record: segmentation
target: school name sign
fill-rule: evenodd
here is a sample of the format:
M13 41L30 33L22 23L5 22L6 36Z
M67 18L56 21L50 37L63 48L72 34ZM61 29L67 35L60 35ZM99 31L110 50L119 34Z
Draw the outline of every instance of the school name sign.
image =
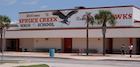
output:
M23 13L25 12L18 14L20 15L19 24L20 28L23 29L38 28L66 28L81 27L86 27L86 20L82 19L84 15L88 12L90 12L93 17L94 17L94 15L98 13L99 9L81 9L77 10L66 10L58 11L60 10L50 11L31 12L27 12ZM133 24L132 17L133 19L133 15L132 11L133 12L131 7L125 7L123 8L116 8L100 9L101 10L110 10L113 14L115 18L117 23L116 26L129 26ZM93 26L99 26L101 25L96 25L96 24ZM90 26L92 26L91 24Z

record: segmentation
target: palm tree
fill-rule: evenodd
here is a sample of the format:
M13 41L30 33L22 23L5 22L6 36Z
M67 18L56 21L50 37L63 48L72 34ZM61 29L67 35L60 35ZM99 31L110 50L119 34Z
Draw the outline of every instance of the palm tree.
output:
M115 18L111 12L107 10L99 10L99 13L97 14L95 14L95 22L97 22L97 23L102 25L102 29L103 41L103 55L107 54L106 53L106 46L105 48L106 44L105 41L106 35L105 37L106 34L107 24L109 24L113 26L116 24L115 19Z
M0 29L1 39L0 37L1 43L1 48L2 58L3 56L4 49L3 38L3 33L5 36L5 29L8 28L9 25L11 21L9 17L7 16L0 15Z
M89 55L89 36L88 35L89 23L93 25L94 21L94 17L90 15L92 14L89 12L87 12L83 17L82 19L86 20L86 55Z

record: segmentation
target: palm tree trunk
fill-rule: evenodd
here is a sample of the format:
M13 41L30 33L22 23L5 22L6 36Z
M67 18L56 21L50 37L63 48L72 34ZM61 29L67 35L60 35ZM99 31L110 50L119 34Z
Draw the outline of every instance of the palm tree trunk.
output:
M105 56L106 52L106 26L103 26L102 30L103 36L103 56Z
M3 39L2 35L3 31L2 33L2 28L0 28L0 32L1 36L0 41L1 39L0 43L1 41L0 45L1 43L0 48L1 50L0 50L2 54L2 47L3 42L2 37Z
M1 53L2 53L1 57L1 61L3 61L3 28L0 29L1 33L1 39L0 37L1 41Z
M89 23L87 22L86 35L86 45L87 43L86 50L86 55L89 55L89 35L88 35Z

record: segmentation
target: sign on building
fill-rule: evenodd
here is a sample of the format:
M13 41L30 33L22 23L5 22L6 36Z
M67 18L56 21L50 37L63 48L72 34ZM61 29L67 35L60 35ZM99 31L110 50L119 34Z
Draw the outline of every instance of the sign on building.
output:
M95 8L91 9L81 9L75 10L77 9L69 10L56 10L44 11L28 12L22 12L18 15L20 15L19 24L20 28L23 29L42 28L77 28L86 27L86 20L82 19L84 15L88 12L90 12L93 17L100 11L98 10L107 10L111 11L116 19L116 26L129 26L133 25L133 11L132 7L117 7L115 8L101 8L93 9ZM102 25L95 24L94 25L90 25L90 27L97 27Z

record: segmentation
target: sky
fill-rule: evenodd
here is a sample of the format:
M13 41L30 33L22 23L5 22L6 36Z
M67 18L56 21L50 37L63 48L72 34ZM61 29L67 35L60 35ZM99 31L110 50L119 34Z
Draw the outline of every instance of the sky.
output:
M15 22L20 18L18 18L19 16L19 12L33 11L48 10L64 9L69 9L79 6L90 7L88 8L93 7L98 7L113 6L120 6L129 5L133 5L139 7L140 7L140 0L0 0L0 15L4 15L9 16L13 24Z

